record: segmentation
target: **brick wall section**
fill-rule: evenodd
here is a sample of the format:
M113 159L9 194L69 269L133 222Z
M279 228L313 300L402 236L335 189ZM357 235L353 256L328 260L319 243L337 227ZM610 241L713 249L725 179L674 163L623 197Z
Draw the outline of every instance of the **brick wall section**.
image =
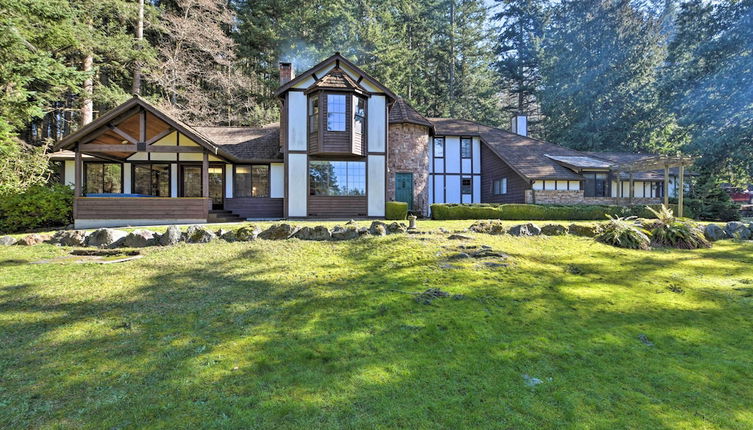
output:
M596 197L584 197L584 191L552 190L526 190L525 203L546 204L573 205L630 205L630 198ZM662 199L658 198L633 198L633 205L640 205L657 204L661 203Z
M413 179L414 197L413 195L414 210L420 212L423 216L428 216L429 206L428 182L429 178L429 131L428 127L414 124L404 123L402 124L389 124L389 141L387 173L387 201L395 201L395 173L413 173Z

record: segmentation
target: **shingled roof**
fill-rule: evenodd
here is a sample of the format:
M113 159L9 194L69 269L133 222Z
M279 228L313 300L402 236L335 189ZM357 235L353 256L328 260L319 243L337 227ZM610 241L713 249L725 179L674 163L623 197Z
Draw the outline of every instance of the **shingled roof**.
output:
M224 154L238 161L274 161L283 159L283 155L280 151L279 133L280 129L279 123L272 123L259 128L249 127L193 127L198 131L215 143Z
M389 123L393 124L404 123L409 123L426 126L432 128L433 124L409 105L402 97L399 97L392 106L389 116Z
M367 91L354 80L344 71L337 67L335 67L319 79L306 90L306 94L319 89L350 89L365 93Z

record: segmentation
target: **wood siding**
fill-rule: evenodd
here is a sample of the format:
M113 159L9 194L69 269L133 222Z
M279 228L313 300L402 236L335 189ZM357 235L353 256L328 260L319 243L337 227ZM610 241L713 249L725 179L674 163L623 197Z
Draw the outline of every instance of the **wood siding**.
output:
M355 134L353 126L354 119L353 114L353 92L322 91L308 95L310 97L319 97L319 105L318 132L312 132L308 120L308 97L307 101L308 153L314 155L325 155L346 156L350 155L365 156L366 141L367 137L365 130L363 134ZM327 131L328 95L345 95L346 102L345 131Z
M525 190L532 186L517 174L507 163L502 160L482 142L481 145L481 203L525 203ZM493 181L503 178L507 178L507 193L502 195L494 195L492 191Z
M283 198L253 197L242 197L240 198L225 198L224 209L229 210L233 213L243 218L283 218Z
M201 198L160 198L150 197L134 198L120 197L112 198L98 197L86 198L75 198L74 211L74 219L163 219L167 220L174 219L207 219L209 204L209 199Z
M368 208L367 197L363 196L309 196L308 203L308 216L319 217L358 217L367 216Z

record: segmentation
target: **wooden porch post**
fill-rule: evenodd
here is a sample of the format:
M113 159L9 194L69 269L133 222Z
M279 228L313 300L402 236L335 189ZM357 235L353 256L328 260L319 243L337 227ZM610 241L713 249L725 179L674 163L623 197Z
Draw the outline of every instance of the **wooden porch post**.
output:
M679 175L677 187L678 191L678 217L684 217L684 164L681 164L679 168Z
M202 168L202 197L207 198L209 197L209 184L208 167L209 169L208 160L208 154L205 150L203 153Z
M664 170L664 205L668 207L669 205L669 167L668 163L665 163Z
M81 197L82 175L82 158L79 146L77 143L75 150L74 173L74 193L75 197Z
M634 176L633 172L629 172L629 204L633 206L634 194Z

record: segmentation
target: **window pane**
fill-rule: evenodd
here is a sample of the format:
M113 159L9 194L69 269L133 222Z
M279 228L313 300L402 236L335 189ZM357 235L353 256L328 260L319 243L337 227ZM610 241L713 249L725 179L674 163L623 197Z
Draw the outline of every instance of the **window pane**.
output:
M319 103L318 95L316 95L309 98L309 129L312 133L318 131L319 114L319 110L318 101Z
M462 139L461 140L461 157L464 158L471 158L472 154L472 139L464 138Z
M121 174L122 168L120 164L107 163L109 164L104 164L103 189L103 193L122 193Z
M252 167L252 197L268 197L269 181L269 167L265 165L256 165Z
M354 96L355 105L356 107L354 111L354 133L363 133L365 118L365 100L357 96Z
M134 191L136 194L151 195L151 172L150 165L143 165L139 164L134 166L134 176L133 181L134 187Z
M170 197L170 166L167 164L138 164L134 166L134 190L136 194L166 197Z
M202 183L201 166L183 166L183 197L202 197Z
M234 183L234 197L249 197L251 194L251 167L246 165L244 166L235 166Z
M85 193L87 194L102 193L102 187L103 165L100 163L85 163L86 174Z
M444 139L442 138L435 138L434 141L434 157L436 158L440 158L444 157Z
M310 195L317 195L340 196L360 196L365 195L366 174L365 171L365 162L325 161L312 161L310 164Z
M346 131L346 95L331 95L331 94L327 96L327 119L328 131Z
M121 177L122 165L115 163L85 163L85 177L84 194L107 193L122 193L122 188Z
M461 193L464 194L472 194L472 182L471 178L462 178L461 187Z

